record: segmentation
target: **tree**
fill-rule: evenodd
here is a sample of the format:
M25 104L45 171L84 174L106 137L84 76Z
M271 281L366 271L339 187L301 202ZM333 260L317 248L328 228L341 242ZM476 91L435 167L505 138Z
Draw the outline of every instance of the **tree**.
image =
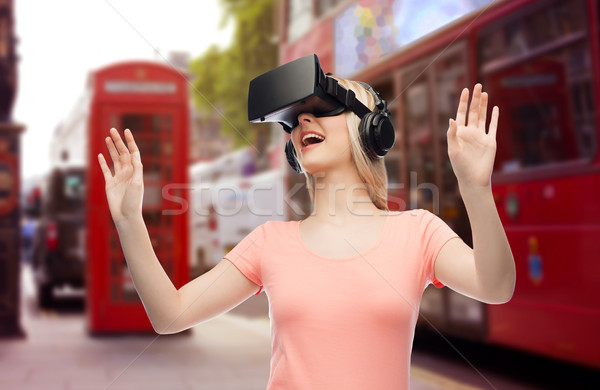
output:
M222 25L230 22L234 22L234 35L231 46L225 49L220 49L214 44L205 53L191 62L190 71L194 80L194 103L199 110L206 112L215 112L221 119L223 133L233 136L235 148L246 146L250 143L255 143L259 131L267 131L267 125L249 123L247 116L247 98L249 82L255 77L277 66L278 48L274 38L274 0L221 0L221 5L225 10Z

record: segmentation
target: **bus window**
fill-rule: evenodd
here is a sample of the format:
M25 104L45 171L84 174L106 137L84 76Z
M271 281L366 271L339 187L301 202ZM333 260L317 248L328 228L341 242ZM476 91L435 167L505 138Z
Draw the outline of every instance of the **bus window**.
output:
M64 187L63 192L66 199L70 201L82 202L85 194L85 186L83 180L82 175L78 174L69 174L65 176L64 183Z
M462 42L448 50L436 60L433 66L435 85L436 110L437 114L436 122L437 130L437 136L439 137L441 158L441 184L445 199L449 205L455 205L460 203L459 194L455 176L449 158L447 151L448 149L447 140L448 118L455 117L459 99L462 89L467 86L467 70L466 45Z
M439 201L440 215L448 224L468 245L472 245L472 236L468 219L459 190L458 185L448 154L447 132L448 126L448 118L455 118L461 90L468 85L467 64L467 57L468 49L465 41L459 41L439 55L430 70L433 74L435 103L435 122L438 148L437 152L439 160L439 175L437 184L440 192Z
M593 73L585 14L585 1L580 0L571 2L540 2L527 12L514 19L493 25L481 32L478 42L479 68L481 80L490 97L490 107L497 104L502 110L495 167L495 171L506 172L517 171L523 168L580 160L588 160L593 157L597 145L592 88Z
M84 203L85 191L85 173L83 168L69 168L65 169L55 168L50 174L45 184L44 209L46 212L51 214L60 213L79 212Z
M431 183L436 183L434 165L435 160L433 143L434 139L434 130L430 112L431 98L427 74L422 74L422 67L416 67L402 75L402 107L403 111L402 120L402 126L406 135L406 146L409 189L410 208L421 208L433 210L436 202L436 194Z

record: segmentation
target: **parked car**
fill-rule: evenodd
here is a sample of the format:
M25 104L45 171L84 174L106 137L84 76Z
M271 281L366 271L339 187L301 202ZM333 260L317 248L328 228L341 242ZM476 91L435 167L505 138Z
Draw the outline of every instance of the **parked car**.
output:
M41 202L37 227L33 242L33 269L39 307L49 307L53 305L54 299L53 288L67 285L76 288L84 287L85 263L85 206L84 202L85 190L85 168L54 168L41 182Z

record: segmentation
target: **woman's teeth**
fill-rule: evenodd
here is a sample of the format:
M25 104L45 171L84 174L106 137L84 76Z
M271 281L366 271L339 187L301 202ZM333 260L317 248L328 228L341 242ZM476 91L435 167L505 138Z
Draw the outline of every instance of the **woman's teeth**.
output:
M310 133L312 134L308 134L303 137L302 142L303 146L306 146L310 143L306 143L309 138L314 138L320 141L310 142L312 143L310 144L319 142L323 140L324 140L324 137L314 134Z

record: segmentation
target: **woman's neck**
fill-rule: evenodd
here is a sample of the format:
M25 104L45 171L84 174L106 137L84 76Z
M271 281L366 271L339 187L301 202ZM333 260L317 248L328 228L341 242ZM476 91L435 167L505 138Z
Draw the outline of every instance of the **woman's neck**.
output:
M372 201L368 193L366 186L355 171L351 173L347 170L322 172L324 173L316 173L312 176L315 178L315 190L313 202L313 209L310 215L310 218L331 223L335 225L341 225L355 221L364 220L364 218L379 216L388 213L384 210L378 209Z

